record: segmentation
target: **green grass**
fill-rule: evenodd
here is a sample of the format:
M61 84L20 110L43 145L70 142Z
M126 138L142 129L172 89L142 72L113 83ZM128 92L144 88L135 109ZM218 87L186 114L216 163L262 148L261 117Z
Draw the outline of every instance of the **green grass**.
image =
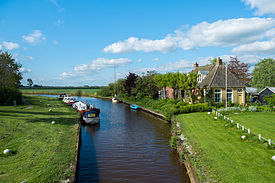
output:
M268 145L257 142L257 140L253 140L252 137L248 140L241 140L242 132L234 127L233 128L225 127L225 122L221 120L214 121L213 116L206 113L190 113L188 114L182 114L175 117L175 121L180 122L183 133L188 140L188 142L192 147L192 151L196 153L189 156L190 161L195 168L202 183L203 182L261 182L274 182L275 178L275 162L273 162L271 158L275 155L275 150L267 148ZM260 117L258 123L262 122ZM274 128L274 122L273 124L273 130Z
M24 88L19 90L24 94L57 94L66 93L70 95L76 95L77 90L81 90L83 96L90 96L94 94L96 92L100 90L101 89L95 89L83 88L79 89L75 88L71 89L47 89L49 88L40 89Z
M275 112L246 112L244 113L240 112L242 113L226 115L231 119L235 121L235 122L245 126L246 128L250 128L252 133L257 134L255 135L260 134L264 137L272 140L275 141Z
M74 159L75 154L77 130L78 126L77 120L79 115L70 108L57 99L44 97L32 96L25 96L26 100L33 104L35 106L30 109L24 109L28 106L24 105L15 107L11 106L0 106L0 182L7 183L20 182L24 181L29 183L50 182L56 182L59 180L64 179L71 174L70 166ZM3 155L3 150L8 148L13 152L8 155ZM56 121L55 125L50 124L52 120ZM50 108L54 112L48 112ZM48 108L47 104L51 104Z

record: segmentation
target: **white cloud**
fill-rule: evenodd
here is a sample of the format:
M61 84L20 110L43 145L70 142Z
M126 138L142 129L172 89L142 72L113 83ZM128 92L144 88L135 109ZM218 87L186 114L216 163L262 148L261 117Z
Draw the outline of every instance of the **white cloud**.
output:
M19 44L16 43L3 41L3 43L2 43L4 47L8 50L12 50L20 47Z
M0 45L0 50L2 50L2 45Z
M64 25L64 21L62 20L58 20L54 22L54 26L55 25L58 27L62 27Z
M98 58L94 60L89 64L82 64L74 67L74 72L64 72L61 74L61 78L75 77L79 77L86 76L86 74L93 74L98 72L105 68L113 68L114 66L118 67L123 66L132 62L130 59L126 58L111 59L103 58Z
M159 61L159 58L154 58L153 61Z
M257 15L271 14L275 14L275 1L273 0L242 0L246 5L250 6L251 9L257 8L256 12L254 13Z
M241 45L239 46L234 48L232 51L233 53L242 54L246 54L251 53L256 54L260 54L275 55L275 36L273 39L266 41L255 41L257 42Z
M139 57L138 62L141 63L142 61L141 57L140 59Z
M24 68L20 68L19 71L22 73L31 73L31 69L27 68L29 69Z
M275 25L275 19L271 18L259 18L255 17L253 18L244 18L223 20L219 20L215 22L211 23L205 22L205 21L193 26L189 29L184 31L180 30L176 30L173 34L169 34L164 38L159 40L141 39L135 37L131 37L126 40L117 42L110 45L104 48L104 52L111 53L124 53L138 51L151 52L156 51L160 51L164 53L170 52L176 50L177 48L181 48L184 50L188 50L193 49L197 47L218 46L237 46L241 44L250 43L264 38L266 32L271 30Z
M24 40L29 43L31 44L35 44L41 41L42 40L46 40L46 38L45 38L40 30L34 30L33 32L28 34L29 35L24 35L22 36L23 40Z

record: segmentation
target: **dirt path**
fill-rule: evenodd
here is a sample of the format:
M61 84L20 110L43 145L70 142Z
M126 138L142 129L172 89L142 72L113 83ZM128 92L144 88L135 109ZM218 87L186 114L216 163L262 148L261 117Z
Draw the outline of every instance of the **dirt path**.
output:
M22 95L22 101L23 103L28 105L29 106L25 108L25 110L33 108L33 105L25 100L25 99Z

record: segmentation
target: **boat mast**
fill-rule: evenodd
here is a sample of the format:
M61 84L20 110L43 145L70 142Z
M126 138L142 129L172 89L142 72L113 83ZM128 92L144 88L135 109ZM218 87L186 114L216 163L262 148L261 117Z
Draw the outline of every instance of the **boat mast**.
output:
M116 67L114 63L114 95L116 98Z

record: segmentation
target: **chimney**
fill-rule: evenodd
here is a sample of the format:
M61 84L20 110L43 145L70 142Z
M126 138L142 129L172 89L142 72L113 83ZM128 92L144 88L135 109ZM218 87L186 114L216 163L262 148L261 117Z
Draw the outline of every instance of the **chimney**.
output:
M222 60L219 56L216 61L216 65L222 65Z
M196 61L193 67L193 70L196 70L198 67L199 66L197 62Z

